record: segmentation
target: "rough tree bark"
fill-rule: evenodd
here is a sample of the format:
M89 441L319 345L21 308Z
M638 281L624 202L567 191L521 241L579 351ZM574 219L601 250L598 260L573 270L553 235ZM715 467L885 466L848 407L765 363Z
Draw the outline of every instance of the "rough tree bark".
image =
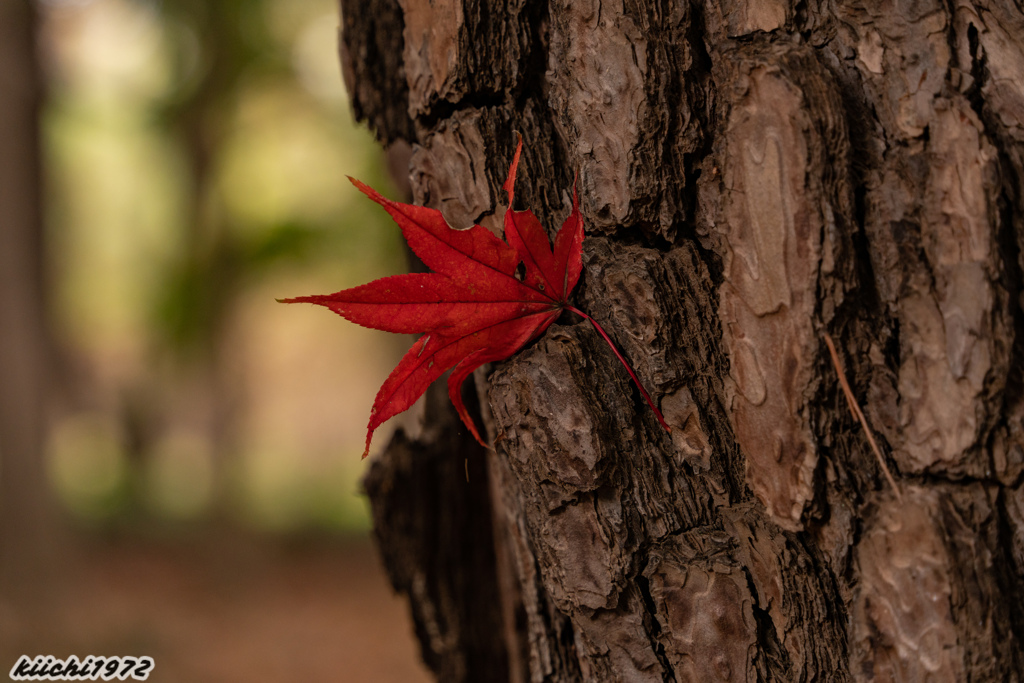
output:
M490 2L486 0L343 0L342 60L355 111L387 143L410 142L413 197L443 211L456 228L477 221L499 231L502 183L518 129L527 142L516 191L550 229L560 225L576 168L588 234L578 303L609 328L675 430L665 435L597 334L568 315L534 344L477 381L482 417L496 446L493 453L476 451L437 395L428 399L428 427L415 438L399 432L366 478L379 538L395 586L408 593L426 661L444 681L1017 681L1024 670L1024 323L1020 256L1024 221L1024 12L1011 0L893 3L770 0ZM823 337L835 338L846 374L903 492L890 488L845 400Z

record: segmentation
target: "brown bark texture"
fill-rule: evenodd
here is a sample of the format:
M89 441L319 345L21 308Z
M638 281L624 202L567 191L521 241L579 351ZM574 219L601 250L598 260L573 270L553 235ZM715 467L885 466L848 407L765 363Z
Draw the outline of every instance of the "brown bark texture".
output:
M387 143L411 143L410 183L416 202L441 209L455 228L478 222L500 233L503 183L518 130L526 140L516 194L551 229L567 214L575 170L586 227L584 275L574 301L608 328L674 429L665 434L607 347L590 327L568 314L532 345L476 379L481 418L495 444L492 453L473 449L439 395L429 398L422 434L398 433L367 476L377 531L395 585L409 595L426 660L444 681L1013 681L1024 677L1024 331L1021 248L1024 233L1024 10L1012 0L922 0L886 3L773 0L647 1L342 0L341 60L356 113ZM845 398L824 338L835 339L841 365L900 488L890 486Z

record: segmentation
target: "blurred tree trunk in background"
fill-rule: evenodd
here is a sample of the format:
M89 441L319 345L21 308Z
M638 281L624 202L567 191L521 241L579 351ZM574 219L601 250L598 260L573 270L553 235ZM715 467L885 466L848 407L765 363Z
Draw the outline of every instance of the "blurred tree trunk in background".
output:
M0 4L0 588L8 596L42 582L38 581L52 563L54 509L47 484L44 459L49 367L52 356L44 305L45 285L39 123L38 117L42 95L41 76L36 49L36 17L32 2L15 0Z
M342 62L356 113L386 142L410 141L412 190L417 202L442 209L457 228L475 221L500 228L501 192L517 129L527 141L516 194L552 230L562 223L575 169L588 233L578 304L605 324L665 413L674 433L665 434L593 329L569 317L480 382L481 410L497 451L475 450L439 392L429 394L424 432L414 438L399 432L366 478L379 540L396 588L408 593L426 660L444 681L918 681L1018 681L1024 668L1024 376L1021 248L1024 210L1024 14L1011 0L946 3L930 0L878 10L866 4L786 1L497 3L484 0L343 0ZM899 481L902 497L888 485L843 394L823 337L834 337L849 381Z
M226 343L226 323L237 299L243 271L238 258L240 252L216 178L217 166L222 163L233 109L248 76L265 73L273 57L263 20L264 0L234 0L215 6L196 0L168 0L159 6L165 18L179 23L196 43L174 42L176 66L187 62L189 49L200 65L193 74L183 75L173 95L157 112L187 164L188 200L179 251L160 273L162 294L154 317L159 346L166 355L166 373L157 379L159 389L136 388L138 395L150 399L126 401L128 424L133 435L131 454L139 465L153 450L157 440L176 429L192 430L210 443L215 457L213 499L221 504L215 512L223 517L226 507L225 455L235 448L237 414L240 407L239 383L235 366L227 361L233 352Z

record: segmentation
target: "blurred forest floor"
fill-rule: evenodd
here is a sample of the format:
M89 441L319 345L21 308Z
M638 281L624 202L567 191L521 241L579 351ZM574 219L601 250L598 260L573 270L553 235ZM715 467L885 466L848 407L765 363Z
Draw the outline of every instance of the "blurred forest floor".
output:
M272 541L225 531L186 541L140 541L137 537L113 538L69 548L44 590L45 596L25 604L14 596L0 596L0 670L8 671L22 654L84 657L88 655L152 656L156 662L149 681L207 683L320 681L415 682L432 680L418 657L405 602L391 592L369 538Z

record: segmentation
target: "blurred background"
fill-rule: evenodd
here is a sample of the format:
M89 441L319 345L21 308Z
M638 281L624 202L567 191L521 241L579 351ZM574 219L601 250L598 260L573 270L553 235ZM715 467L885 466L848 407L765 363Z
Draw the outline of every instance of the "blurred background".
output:
M337 57L338 7L330 0L5 0L0 15L0 533L0 670L7 671L21 655L153 655L155 681L428 680L415 649L405 605L391 594L369 539L369 517L358 483L366 465L360 458L372 397L410 340L357 328L319 307L279 305L277 298L336 291L405 269L400 234L382 211L347 183L350 174L394 197L381 150L369 132L352 122Z

